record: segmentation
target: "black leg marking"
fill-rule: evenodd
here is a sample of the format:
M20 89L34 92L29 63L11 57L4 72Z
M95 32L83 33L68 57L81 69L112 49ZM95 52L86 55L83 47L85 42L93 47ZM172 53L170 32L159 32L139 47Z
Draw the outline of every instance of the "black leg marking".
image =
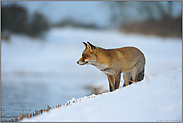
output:
M133 82L131 81L133 81L132 78L132 76L128 82L130 86ZM125 83L124 82L123 87L126 87Z
M126 86L124 82L123 87L125 87Z
M130 85L133 83L132 80L133 82L132 76L129 82L129 86Z
M114 91L113 90L111 85L109 85L110 89L110 92Z

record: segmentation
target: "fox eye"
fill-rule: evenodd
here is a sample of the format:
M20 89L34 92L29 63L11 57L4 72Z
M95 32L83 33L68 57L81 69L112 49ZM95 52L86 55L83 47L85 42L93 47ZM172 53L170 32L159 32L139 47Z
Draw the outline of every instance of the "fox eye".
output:
M86 55L82 55L82 57L86 57Z
M81 56L84 58L89 57L89 56L85 54Z
M84 60L87 56L85 55L84 55L82 56Z

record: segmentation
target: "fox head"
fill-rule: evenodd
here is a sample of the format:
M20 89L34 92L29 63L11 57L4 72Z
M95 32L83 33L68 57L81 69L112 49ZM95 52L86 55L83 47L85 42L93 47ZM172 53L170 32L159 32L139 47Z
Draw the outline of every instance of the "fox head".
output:
M97 52L96 47L91 44L92 43L86 42L88 43L83 42L84 46L85 46L85 50L83 51L82 56L77 62L79 65L92 64L94 64L96 61L97 60L96 53Z

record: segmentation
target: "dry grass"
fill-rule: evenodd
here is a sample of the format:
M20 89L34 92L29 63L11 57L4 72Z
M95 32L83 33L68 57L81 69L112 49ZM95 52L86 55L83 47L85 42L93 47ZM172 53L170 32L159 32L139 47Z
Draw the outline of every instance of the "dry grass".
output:
M89 85L85 88L91 90L93 95L94 93L96 95L108 92L110 91L101 91L101 87L97 87L90 85Z
M47 112L54 108L55 107L51 108L49 105L47 109L45 109L35 110L35 112L28 114L29 113L23 114L22 113L19 117L15 117L14 119L12 119L5 122L18 122L25 118L31 118L43 113L43 112ZM61 103L60 105L56 106L56 108L59 107L61 107Z

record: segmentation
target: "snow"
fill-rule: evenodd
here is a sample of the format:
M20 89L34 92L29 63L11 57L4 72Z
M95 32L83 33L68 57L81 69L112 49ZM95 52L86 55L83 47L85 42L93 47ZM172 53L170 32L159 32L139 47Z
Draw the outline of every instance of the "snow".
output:
M45 122L68 121L102 121L102 122L106 121L117 122L117 121L124 122L132 122L136 121L141 122L147 122L168 121L170 122L175 121L180 122L182 118L182 82L181 84L182 78L182 69L175 69L177 70L172 70L156 76L151 76L150 78L146 78L141 83L133 84L127 87L121 88L113 92L104 93L100 95L93 95L86 97L78 99L73 99L69 102L75 101L75 103L70 103L70 105L52 109L48 112L46 112L33 118L27 119L23 119L22 122L39 122L43 121Z
M101 30L64 27L66 28L53 28L46 34L44 39L32 38L25 35L10 34L10 42L5 42L2 38L1 47L1 74L2 84L6 84L11 85L21 83L39 83L49 84L46 91L49 95L48 99L53 98L51 104L48 104L52 107L66 102L62 97L67 97L67 101L73 99L78 101L68 106L63 106L60 108L56 108L30 119L25 119L21 121L162 121L166 120L171 121L180 121L182 118L182 93L181 95L182 89L182 69L178 69L182 67L182 43L180 38L166 38L133 34L127 34L119 32L115 30ZM108 86L107 77L99 70L93 66L89 65L81 66L77 65L77 61L81 56L84 46L81 42L89 40L94 45L105 48L115 48L127 46L134 46L140 49L144 53L146 58L145 73L145 80L139 83L128 86L130 87L122 88L123 83L121 82L120 89L110 93L105 93L101 95L92 95L81 98L75 95L87 95L82 89L87 86L91 86L95 88L101 88L100 92L108 90ZM32 101L30 96L29 101Z

